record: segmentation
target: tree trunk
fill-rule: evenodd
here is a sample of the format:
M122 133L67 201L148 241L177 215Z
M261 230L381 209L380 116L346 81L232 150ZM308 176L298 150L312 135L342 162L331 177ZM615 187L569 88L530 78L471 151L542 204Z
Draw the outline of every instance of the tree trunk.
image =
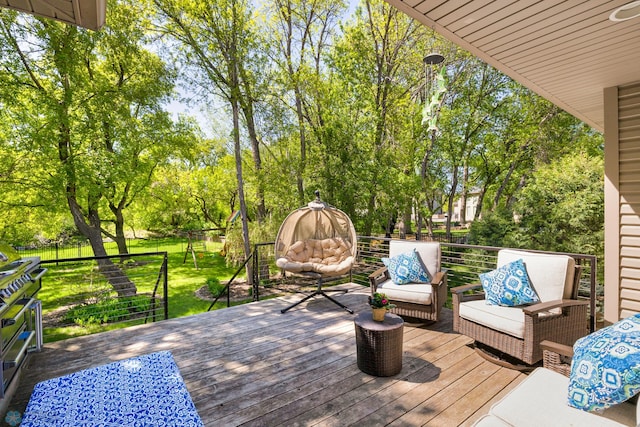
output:
M68 121L63 119L69 114L64 103L60 111L62 116L58 144L58 155L66 173L67 184L65 189L67 202L75 224L80 233L88 239L92 247L94 256L99 257L107 255L102 238L101 221L98 209L98 204L101 197L98 190L90 189L87 199L87 218L77 200L76 184L77 180L74 162L71 154L71 140L70 129L65 125ZM136 286L120 268L107 258L97 259L99 271L105 277L119 297L135 296L137 292Z
M409 209L405 210L402 215L403 219L404 226L404 230L405 234L413 234L411 209L409 206Z
M460 225L465 226L467 221L466 218L466 210L468 191L467 185L469 177L469 170L468 166L465 161L463 169L463 178L462 191L460 197Z
M505 177L502 181L497 191L493 201L492 211L496 210L499 204L500 199L504 190L509 182L511 178L511 176L515 170L517 164L516 162L512 162L508 171Z
M100 221L99 216L97 211L92 209L90 216L90 224L86 222L81 209L75 197L75 189L72 187L68 187L67 198L68 204L76 226L82 235L88 239L92 247L93 252L95 257L101 257L107 255L102 238L102 233L99 225ZM126 297L136 295L137 289L135 283L131 281L123 270L115 264L109 258L97 259L98 268L100 272L107 280L119 297Z
M235 61L237 87L237 97L236 101L242 110L245 119L248 135L251 142L252 151L257 178L257 182L256 197L257 201L256 205L257 219L260 224L266 217L266 207L264 197L264 188L262 173L262 166L259 142L255 125L254 110L254 103L250 80L246 74L239 59L236 55L229 60ZM244 93L241 91L244 87ZM234 54L238 53L234 50ZM230 48L235 50L235 47Z
M486 193L486 183L480 191L478 197L478 201L475 213L474 214L474 221L481 219L482 215L481 213L483 208L484 200Z
M116 215L115 220L115 232L116 230L114 241L116 242L118 249L118 253L122 255L127 255L128 251L124 229L124 218L120 209L113 213Z
M235 43L235 37L232 37L233 42L230 48L230 53L228 66L228 70L230 78L230 100L232 111L234 152L236 165L236 170L238 186L237 188L240 207L243 241L244 257L245 261L251 253L248 223L248 214L244 191L244 187L242 163L242 151L240 141L240 89L241 91L238 72L237 47ZM251 263L247 263L247 282L253 286L253 276L251 267ZM233 13L236 12L234 7Z
M451 236L451 224L453 208L453 201L455 196L456 190L458 183L458 168L454 166L453 169L451 188L448 195L448 201L447 206L448 212L446 220L446 234L448 240Z
M421 240L422 229L423 223L423 218L422 211L418 202L417 204L416 202L415 211L417 217L417 221L415 239L417 240Z

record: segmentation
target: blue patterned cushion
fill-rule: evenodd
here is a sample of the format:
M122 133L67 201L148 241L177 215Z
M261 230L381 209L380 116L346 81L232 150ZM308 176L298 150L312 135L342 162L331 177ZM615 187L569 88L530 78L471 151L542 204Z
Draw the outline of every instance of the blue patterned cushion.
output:
M176 364L170 352L160 351L95 367L38 383L34 388L21 423L21 427L133 426L204 427Z
M615 404L620 403L632 397L640 391L640 315L635 315L593 333L576 341L574 348L568 392L568 405L587 411L601 411Z
M485 293L485 297L487 305L514 306L526 305L539 302L538 296L529 281L525 265L522 259L518 259L495 270L485 273L479 275Z
M420 283L430 283L430 277L419 256L415 249L407 253L404 253L391 258L381 258L384 264L388 269L391 279L395 284Z

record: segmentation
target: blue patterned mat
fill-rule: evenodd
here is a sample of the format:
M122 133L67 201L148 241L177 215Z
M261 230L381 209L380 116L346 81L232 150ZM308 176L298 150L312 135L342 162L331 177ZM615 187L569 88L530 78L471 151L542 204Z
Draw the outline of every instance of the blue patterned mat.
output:
M163 351L120 361L41 382L36 385L25 412L21 427L78 427L167 426L204 427L199 417L170 351Z

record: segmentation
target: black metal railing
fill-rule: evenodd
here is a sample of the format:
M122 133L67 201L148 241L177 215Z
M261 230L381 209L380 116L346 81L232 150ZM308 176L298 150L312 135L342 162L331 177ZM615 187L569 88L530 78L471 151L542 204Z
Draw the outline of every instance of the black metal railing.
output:
M479 282L478 274L494 269L498 252L502 247L478 246L440 240L442 251L442 267L448 270L448 283L450 287ZM244 263L237 271L233 278L238 277L247 264L251 265L251 271L253 290L253 301L260 299L261 288L278 288L284 283L296 282L299 286L314 285L316 281L296 276L293 280L275 266L273 242L256 244L253 251ZM365 286L369 285L368 275L383 265L381 258L388 256L390 238L358 236L358 254L357 261L350 274L336 279L337 283L349 281ZM573 257L581 267L581 273L578 298L590 300L589 322L591 331L595 330L602 312L603 287L597 284L597 257L593 255L569 253L562 253ZM233 286L232 279L221 294L229 295L229 287ZM531 252L559 254L558 252L540 251ZM450 307L451 294L447 303Z
M39 297L53 303L47 304L43 310L43 329L45 341L53 341L63 338L106 330L162 320L168 318L168 258L166 252L151 252L124 256L116 255L97 257L81 257L41 261L49 270L43 282Z
M479 274L494 269L496 265L498 251L503 247L482 246L445 242L441 242L442 261L442 267L448 270L448 284L450 288L471 283L479 283ZM602 313L602 304L603 288L597 284L597 257L593 255L569 253L561 253L573 257L581 268L581 273L578 296L582 299L589 299L590 303L589 322L591 331L595 330L598 319L598 313ZM383 265L381 258L388 256L389 241L393 239L374 237L366 237L358 236L358 262L354 268L353 282L368 286L368 275ZM556 252L529 250L530 252L560 254ZM449 305L451 296L449 295ZM523 250L529 249L519 248Z
M48 264L50 271L47 275L41 293L56 304L48 304L44 314L45 326L45 337L49 341L75 333L68 329L83 328L87 334L111 328L116 324L125 326L168 318L167 277L167 252L158 251L101 257L72 257L61 259L43 258L43 264ZM257 301L267 294L292 291L305 286L316 286L316 280L287 274L276 267L274 242L262 242L254 245L252 252L209 306L210 311L219 300L226 301L226 307L231 306L230 290L240 282L250 280L253 301ZM495 268L498 247L476 246L463 243L457 238L446 240L439 239L442 249L442 266L448 270L448 282L450 287L478 282L478 274ZM348 282L369 286L368 275L383 265L381 258L388 256L390 238L366 236L358 236L358 260L349 274L326 281L327 285ZM603 288L597 281L597 260L595 256L582 254L569 254L582 266L580 282L579 297L590 300L590 324L592 331L602 315ZM185 244L169 239L165 243L172 246L173 252L179 251L185 254ZM100 263L108 259L113 270L109 271ZM163 239L159 239L152 245L160 247ZM135 293L126 287L135 285ZM28 251L23 251L23 255L33 255Z

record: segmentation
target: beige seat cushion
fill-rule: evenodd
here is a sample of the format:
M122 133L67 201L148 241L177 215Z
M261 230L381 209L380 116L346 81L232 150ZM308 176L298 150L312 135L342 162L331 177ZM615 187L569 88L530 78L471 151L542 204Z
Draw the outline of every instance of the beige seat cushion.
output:
M389 246L389 258L413 251L415 249L428 273L431 279L440 271L440 266L441 250L439 242L434 242L403 240L391 240ZM390 279L377 286L377 291L385 293L388 298L392 300L425 305L430 305L432 302L432 285L428 283L411 283L399 285L395 284Z
M520 384L490 409L490 414L500 419L509 425L522 427L561 426L592 427L623 426L636 426L636 406L627 402L616 405L606 410L601 414L583 411L568 406L567 401L568 385L569 379L561 374L545 368L537 368ZM487 425L500 425L498 424L483 424Z
M432 302L432 284L425 284L411 283L399 285L395 284L392 280L388 280L378 285L377 292L384 293L389 299L393 300L426 305L430 305Z
M541 302L557 301L563 299L570 299L573 291L575 260L571 257L565 255L549 254L543 254L507 249L503 249L498 252L497 268L522 258L524 263L532 286L538 295ZM460 317L519 338L524 338L524 314L521 307L507 307L487 305L485 300L464 302L459 305L459 313ZM562 309L554 309L539 315L542 317L560 314Z
M351 252L351 243L343 238L337 237L322 240L311 239L303 241L296 241L290 246L285 254L276 260L276 265L280 268L295 273L313 272L325 275L337 275L347 273L353 264L355 259Z
M459 304L459 316L470 321L477 323L498 331L520 338L524 338L524 331L525 315L521 308L517 307L508 307L493 305L487 305L486 300L473 300Z

